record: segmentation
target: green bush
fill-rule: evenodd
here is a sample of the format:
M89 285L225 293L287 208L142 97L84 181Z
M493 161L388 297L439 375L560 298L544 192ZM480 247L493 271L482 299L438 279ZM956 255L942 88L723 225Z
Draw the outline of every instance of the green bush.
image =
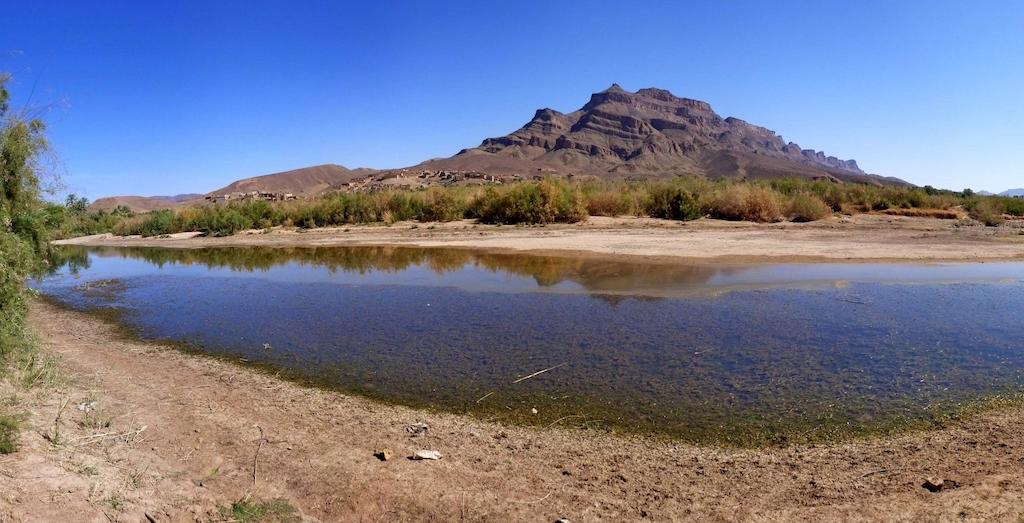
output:
M1003 207L997 199L989 198L984 198L973 202L970 206L969 214L973 218L983 223L987 226L997 226L1001 224L1005 221L1003 214Z
M649 188L648 197L645 207L647 215L654 218L658 218L678 220L694 220L703 216L702 210L696 198L689 192L679 187L668 185L660 185Z
M17 437L19 430L19 424L17 420L11 416L5 415L0 415L0 454L11 454L17 450Z
M1005 213L1016 217L1020 217L1024 216L1024 198L1003 198Z
M26 308L24 282L29 275L43 269L47 252L47 224L54 220L54 211L43 204L39 197L39 183L36 171L36 158L46 150L47 144L43 133L45 128L40 120L25 120L21 116L9 113L8 93L5 87L8 76L0 74L0 378L8 373L4 368L11 356L23 354L32 346L24 331L24 320Z
M796 222L804 222L815 221L826 217L832 214L832 209L828 204L815 194L808 192L798 192L790 196L787 206L786 215L789 220Z
M462 202L458 201L451 191L438 188L432 188L426 193L421 214L418 218L422 221L435 221L442 222L458 220L463 218L465 211L465 207Z
M499 188L491 187L487 189L469 204L469 214L485 223L512 224L541 224L561 222L570 223L581 221L587 217L585 204L578 189L561 180L545 179L539 182L531 182L511 185Z

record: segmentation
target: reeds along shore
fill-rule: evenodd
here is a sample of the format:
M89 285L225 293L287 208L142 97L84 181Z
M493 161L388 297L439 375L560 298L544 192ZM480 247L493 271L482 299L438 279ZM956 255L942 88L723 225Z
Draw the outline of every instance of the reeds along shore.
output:
M953 209L960 209L987 225L997 225L1007 216L1024 216L1024 200L916 187L877 186L788 179L765 181L713 181L683 177L661 181L598 181L574 182L556 178L486 187L435 187L427 189L328 194L312 199L286 202L240 201L217 205L200 205L136 215L128 211L83 213L67 221L64 236L110 232L119 235L151 236L181 232L198 231L213 235L228 235L243 230L279 226L316 227L405 221L436 222L469 218L492 224L534 224L579 222L589 216L638 216L690 221L702 217L767 223L788 220L796 222L816 221L837 212L857 212L903 210L914 216L957 217Z

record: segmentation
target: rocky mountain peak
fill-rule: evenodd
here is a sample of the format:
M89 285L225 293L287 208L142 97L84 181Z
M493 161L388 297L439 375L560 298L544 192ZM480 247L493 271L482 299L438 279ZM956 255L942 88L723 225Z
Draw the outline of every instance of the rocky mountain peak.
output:
M478 147L464 150L452 158L424 162L433 168L473 169L498 174L547 172L604 176L656 176L695 175L713 178L726 177L768 178L789 176L878 183L898 183L902 182L865 174L853 160L845 160L786 141L771 129L751 124L739 118L719 116L707 102L678 96L665 89L650 87L631 92L613 83L606 89L592 94L589 101L578 110L567 114L550 108L539 109L521 129L504 136L485 139Z

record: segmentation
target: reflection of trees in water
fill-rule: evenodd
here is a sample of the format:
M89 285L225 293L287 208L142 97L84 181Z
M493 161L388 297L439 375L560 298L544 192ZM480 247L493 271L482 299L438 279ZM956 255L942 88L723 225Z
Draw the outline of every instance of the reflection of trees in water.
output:
M533 278L539 286L548 287L564 282L573 282L596 294L606 293L610 295L646 290L663 292L705 285L713 276L743 271L743 267L729 267L647 262L628 262L595 258L548 256L529 254L481 252L463 249L381 246L355 246L351 247L247 247L180 249L132 247L69 248L65 254L68 266L88 267L87 251L95 256L141 259L161 267L165 265L201 265L210 268L225 268L237 271L264 271L287 263L325 268L332 272L339 271L362 273L373 271L396 272L415 266L426 267L438 274L457 271L468 265L494 272Z
M78 247L72 248L68 247L52 249L47 259L47 264L45 268L39 276L44 276L56 274L59 271L66 268L70 274L78 274L81 270L88 269L92 264L86 249Z

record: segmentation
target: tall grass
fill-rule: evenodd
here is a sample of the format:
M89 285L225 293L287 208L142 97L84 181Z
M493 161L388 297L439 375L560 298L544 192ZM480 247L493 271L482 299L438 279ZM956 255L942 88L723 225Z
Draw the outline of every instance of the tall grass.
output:
M767 223L782 221L807 222L823 219L837 212L884 212L928 216L955 216L961 207L975 218L991 226L1000 223L1004 216L1024 216L1024 199L986 197L927 188L875 186L789 179L766 181L716 181L683 177L657 181L594 181L574 182L551 178L543 180L487 187L437 187L424 190L395 190L364 193L336 193L309 200L275 203L260 201L232 202L226 205L204 205L132 216L110 214L91 218L78 226L94 234L104 228L116 234L152 236L193 230L211 235L229 235L245 229L265 229L281 225L305 228L405 221L438 222L473 218L483 223L518 224L574 223L592 216L641 216L677 220L690 220L706 217ZM909 208L945 212L910 212Z

